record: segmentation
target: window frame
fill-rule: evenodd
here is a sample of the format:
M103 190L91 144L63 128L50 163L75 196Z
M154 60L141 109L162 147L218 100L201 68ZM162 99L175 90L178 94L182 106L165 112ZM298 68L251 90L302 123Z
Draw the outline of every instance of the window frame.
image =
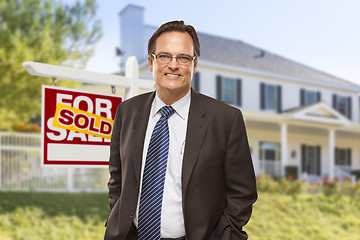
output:
M335 148L335 165L337 166L346 167L350 167L351 165L351 153L350 149L344 148ZM344 156L341 156L342 155Z
M344 95L333 94L333 108L346 117L351 120L352 120L352 96L348 96ZM342 104L345 106L340 106L338 105Z
M217 75L219 76L216 76L217 96L217 100L218 99L227 103L231 105L238 106L240 107L242 104L242 79L231 77ZM227 95L224 91L228 89L225 84L226 84L226 81L231 82L229 81L233 82L233 87L229 89L233 90L233 100L225 99L225 95Z
M343 115L348 116L349 110L348 102L347 97L341 95L337 95L335 104L336 110L343 114ZM340 104L344 104L344 106L339 106ZM343 103L340 102L342 101Z
M317 92L315 91L305 90L304 93L304 104L306 105L310 104L315 103L318 101L317 96ZM312 95L310 99L309 98L309 94L311 94Z
M276 85L270 84L265 84L264 95L265 110L277 110L278 94L278 90ZM274 92L274 96L269 96L269 88L273 88ZM273 106L269 106L271 100L272 102L273 100Z

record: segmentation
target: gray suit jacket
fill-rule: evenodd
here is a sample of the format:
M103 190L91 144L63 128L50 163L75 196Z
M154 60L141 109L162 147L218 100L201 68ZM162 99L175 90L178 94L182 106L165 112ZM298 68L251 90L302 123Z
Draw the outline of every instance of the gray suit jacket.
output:
M247 239L247 235L242 228L248 221L251 215L253 203L257 200L256 183L243 117L240 110L224 103L191 90L191 95L186 142L184 153L182 175L182 186L183 208L186 236L188 240ZM108 218L105 236L105 240L124 240L130 228L136 210L139 191L143 146L151 105L155 94L154 92L137 96L121 103L118 108L114 124L111 142L109 167L110 177L108 184L109 190L109 202L111 211Z

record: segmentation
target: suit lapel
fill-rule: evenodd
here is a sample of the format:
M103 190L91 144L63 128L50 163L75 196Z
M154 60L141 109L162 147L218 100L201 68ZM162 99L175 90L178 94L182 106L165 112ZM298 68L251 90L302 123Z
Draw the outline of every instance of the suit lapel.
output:
M134 120L133 118L135 128L133 129L134 133L133 144L133 151L134 167L136 180L139 184L140 182L140 178L142 159L144 142L150 111L152 103L153 100L155 96L155 92L151 93L153 94L148 94L148 97L144 103L139 105L136 110Z
M188 123L185 148L183 161L182 176L182 190L183 200L185 195L188 183L192 173L193 169L198 158L199 152L203 142L207 128L208 124L206 117L206 111L202 103L200 95L192 89L191 96L191 102L189 112Z

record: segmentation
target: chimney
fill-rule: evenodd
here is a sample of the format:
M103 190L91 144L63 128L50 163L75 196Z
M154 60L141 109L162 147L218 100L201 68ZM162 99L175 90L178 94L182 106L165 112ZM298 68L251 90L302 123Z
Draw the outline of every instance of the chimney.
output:
M146 49L146 45L144 45L144 7L137 6L132 4L128 4L124 9L119 12L120 24L120 47L122 54L120 65L121 72L125 72L125 64L128 57L135 56L140 63L147 56Z

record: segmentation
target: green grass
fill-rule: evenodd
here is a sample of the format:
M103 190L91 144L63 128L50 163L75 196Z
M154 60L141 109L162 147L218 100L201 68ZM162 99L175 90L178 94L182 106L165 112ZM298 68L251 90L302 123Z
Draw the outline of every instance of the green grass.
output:
M15 192L0 192L0 240L67 240L78 239L84 240L103 239L104 231L104 225L109 209L107 202L107 194L86 193L78 194L56 193L37 193Z
M245 228L249 235L249 240L265 240L269 239L286 240L330 240L334 239L347 240L360 240L360 197L343 194L325 195L321 193L313 194L305 193L289 194L260 191L258 200L254 206L252 218ZM86 240L103 239L105 221L108 213L107 193L86 193L78 194L54 193L0 192L0 240L70 240L77 239Z
M322 193L318 194L305 194L305 193L290 195L260 192L259 195L259 200L255 203L252 217L245 229L252 240L268 240L272 239L289 240L360 240L360 198L347 195L336 195L326 196Z

